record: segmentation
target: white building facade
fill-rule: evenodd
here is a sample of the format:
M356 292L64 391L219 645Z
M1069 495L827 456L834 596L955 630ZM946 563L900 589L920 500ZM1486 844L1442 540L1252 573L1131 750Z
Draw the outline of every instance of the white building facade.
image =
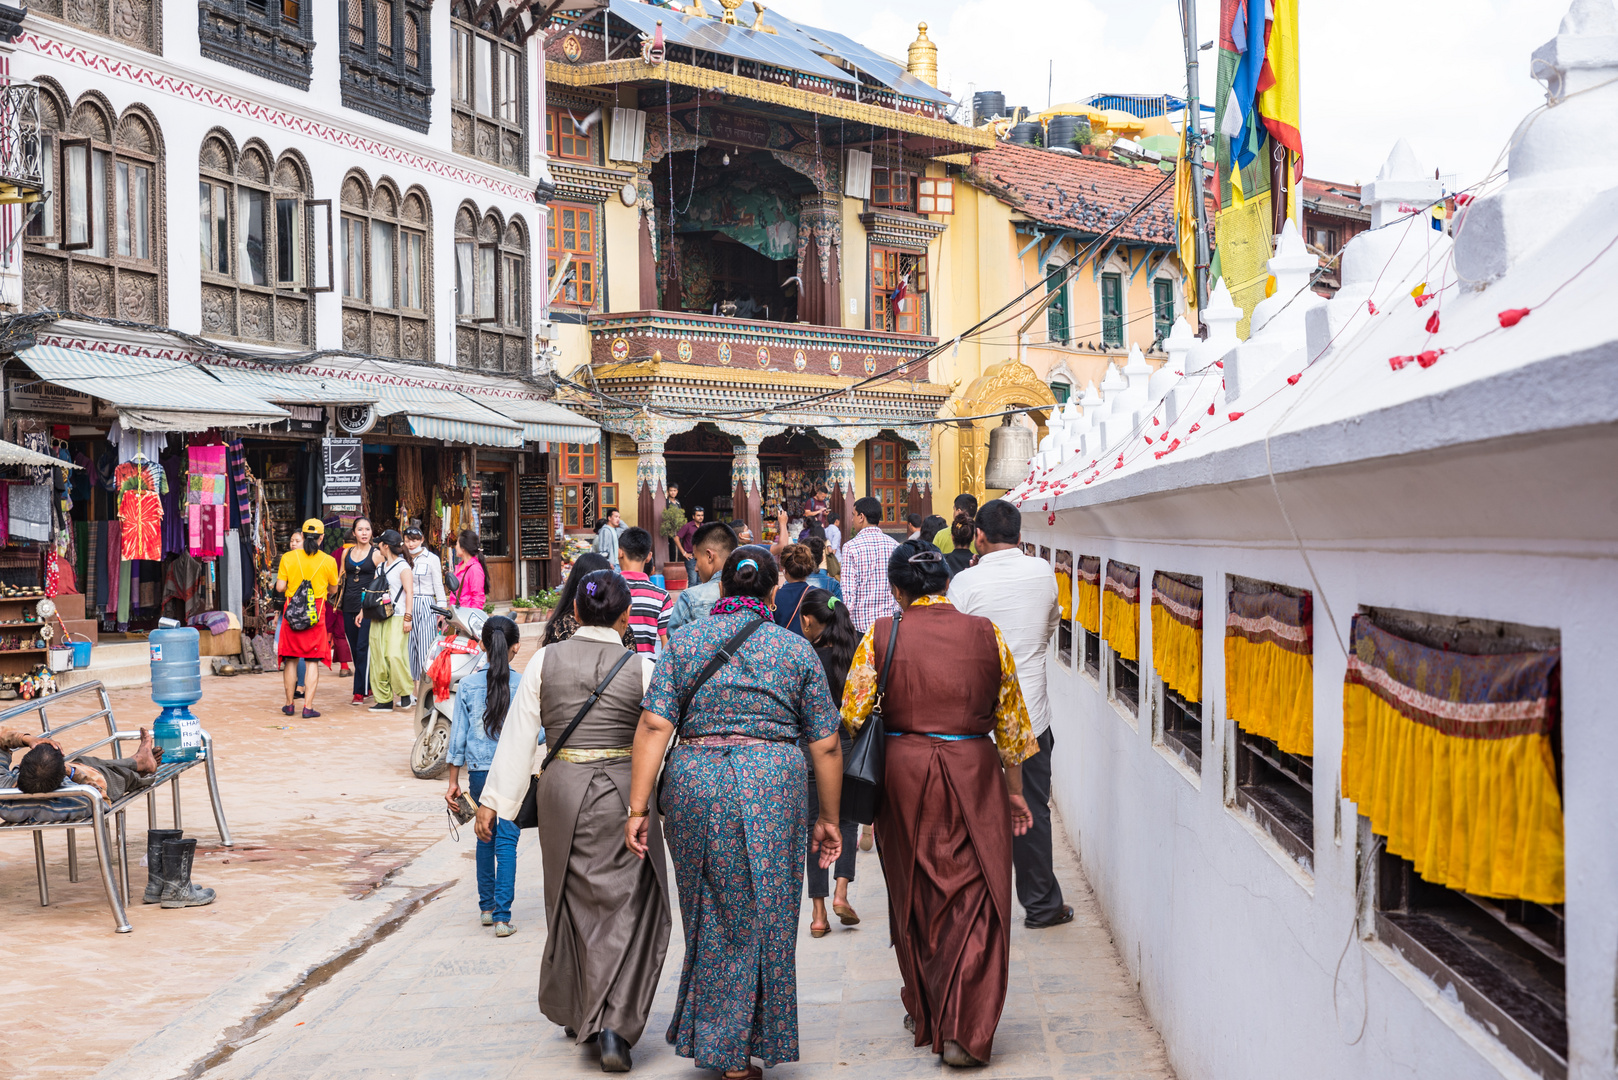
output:
M1618 348L1607 298L1618 278L1618 160L1583 139L1618 111L1618 19L1610 0L1576 0L1557 37L1533 54L1548 103L1512 146L1509 183L1465 206L1452 244L1426 212L1444 194L1402 143L1366 194L1374 225L1344 252L1342 291L1325 302L1294 277L1287 237L1270 269L1282 287L1255 314L1253 339L1237 345L1228 293L1214 297L1207 343L1182 328L1169 339L1171 386L1116 375L1108 399L1064 413L1064 426L1011 497L1024 509L1023 540L1077 586L1050 668L1056 800L1178 1076L1196 1079L1613 1077L1618 959L1617 731L1607 706L1618 583L1618 506L1610 496L1618 459Z
M10 77L38 84L48 200L8 257L0 302L13 311L57 310L177 329L272 354L330 349L516 375L531 373L534 328L542 321L546 240L543 40L524 4L475 0L45 0L33 4L10 48ZM27 207L11 207L8 241Z

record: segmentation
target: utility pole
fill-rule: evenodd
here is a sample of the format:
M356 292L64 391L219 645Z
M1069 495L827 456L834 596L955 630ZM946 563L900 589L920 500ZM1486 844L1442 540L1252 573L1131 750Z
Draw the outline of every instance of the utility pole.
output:
M1186 151L1191 174L1194 200L1194 217L1196 223L1194 281L1200 323L1208 302L1208 276L1211 260L1208 244L1208 229L1203 164L1203 135L1201 126L1199 80L1199 45L1196 31L1195 0L1180 0L1187 69L1187 93L1185 119Z

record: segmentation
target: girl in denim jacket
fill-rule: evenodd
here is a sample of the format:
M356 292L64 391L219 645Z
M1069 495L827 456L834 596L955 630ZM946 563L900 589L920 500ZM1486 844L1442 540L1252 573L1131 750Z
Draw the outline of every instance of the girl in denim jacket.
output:
M461 680L454 701L452 730L448 753L449 777L446 801L453 807L460 796L459 769L466 765L471 799L479 800L509 707L521 680L521 673L511 667L520 646L518 626L506 616L492 616L485 622L481 637L488 666ZM510 917L515 885L516 848L520 832L515 822L498 820L493 841L477 840L476 866L481 924L494 926L496 937L505 938L516 932Z

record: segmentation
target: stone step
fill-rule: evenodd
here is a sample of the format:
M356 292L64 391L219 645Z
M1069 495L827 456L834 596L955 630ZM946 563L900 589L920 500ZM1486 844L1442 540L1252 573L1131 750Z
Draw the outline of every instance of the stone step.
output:
M121 689L148 686L151 681L149 643L143 639L133 641L97 644L92 650L90 666L57 673L58 689L66 689L99 679L108 689ZM202 657L202 675L205 679L214 677L212 669L212 657Z

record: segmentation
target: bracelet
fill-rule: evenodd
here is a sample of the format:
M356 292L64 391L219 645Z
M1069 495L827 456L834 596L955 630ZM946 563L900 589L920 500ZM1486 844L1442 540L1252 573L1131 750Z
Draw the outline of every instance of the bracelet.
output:
M650 813L650 805L647 808L638 812L632 809L628 809L628 816L630 819L648 817Z

